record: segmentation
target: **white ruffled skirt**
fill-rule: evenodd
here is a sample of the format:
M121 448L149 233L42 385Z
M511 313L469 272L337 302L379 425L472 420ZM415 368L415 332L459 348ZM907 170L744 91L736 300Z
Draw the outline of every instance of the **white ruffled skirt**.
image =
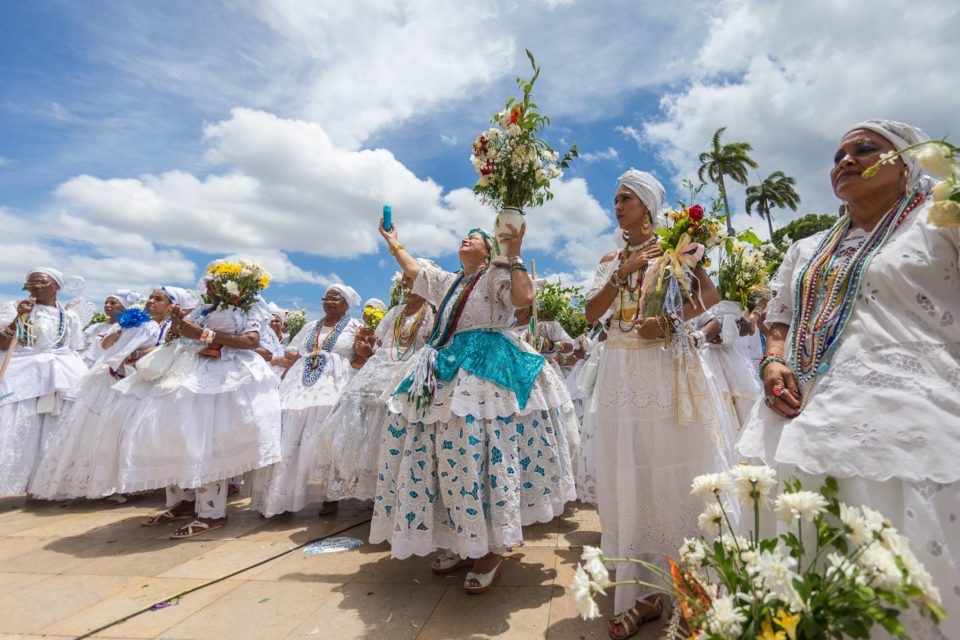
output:
M492 383L460 371L449 385L439 385L429 414L418 417L415 406L396 396L391 400L388 421L381 435L379 472L370 537L372 543L389 541L393 557L423 556L443 547L463 557L478 558L490 552L500 553L523 542L522 526L555 519L576 496L570 451L577 448L577 418L562 379L546 364L536 381L525 409L520 409L512 392L507 392Z

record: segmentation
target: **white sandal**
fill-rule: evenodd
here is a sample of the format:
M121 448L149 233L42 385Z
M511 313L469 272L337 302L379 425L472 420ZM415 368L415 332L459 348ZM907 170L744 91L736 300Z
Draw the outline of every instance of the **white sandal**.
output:
M448 550L444 550L431 562L431 567L434 573L438 575L444 575L452 572L464 567L472 566L474 560L468 559L464 559Z
M486 573L476 573L472 571L468 572L464 584L464 590L469 594L482 594L488 591L499 574L501 570L503 562L502 555L495 567ZM470 585L471 581L475 582L476 586Z

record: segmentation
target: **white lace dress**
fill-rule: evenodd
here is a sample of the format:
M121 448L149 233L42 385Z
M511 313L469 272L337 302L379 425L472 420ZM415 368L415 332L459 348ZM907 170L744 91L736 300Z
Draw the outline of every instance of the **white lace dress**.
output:
M425 303L418 327L414 326L419 314L403 316L405 305L394 306L387 314L376 329L380 345L374 354L349 382L321 429L320 444L315 466L310 475L310 483L330 501L352 498L367 500L373 499L376 489L380 444L387 417L387 403L383 396L384 390L396 388L408 362L424 344L433 323L433 311ZM413 340L408 349L399 354L395 343L394 328L398 318L402 319L401 335ZM416 335L409 335L416 328Z
M20 495L24 493L48 444L75 396L76 385L88 369L77 352L83 348L82 326L77 314L58 306L35 305L27 319L30 335L25 344L18 344L13 350L6 373L0 384L0 495ZM0 361L7 354L0 351Z
M514 310L510 297L510 270L491 267L480 276L464 307L455 334L443 349L422 348L406 367L411 373L433 353L451 375L448 383L438 379L432 401L419 408L403 391L390 397L388 418L380 448L379 473L370 538L373 543L389 541L395 558L404 558L446 548L463 557L476 558L522 544L522 526L551 520L562 513L566 502L575 499L574 477L569 454L568 433L576 434L576 417L562 381L529 346L515 340L510 331ZM434 267L423 267L413 289L432 304L439 305L458 276ZM492 369L504 376L532 380L528 398L518 399L516 391L469 373L468 369L493 377ZM471 351L454 346L473 340L492 348ZM445 326L453 305L449 303L438 320ZM463 286L463 281L452 291L454 298ZM473 356L457 360L467 352Z
M113 483L97 476L115 467L104 462L108 457L116 455L115 449L116 437L110 445L103 432L107 425L106 416L119 401L121 394L111 387L118 381L110 373L110 369L132 374L136 367L123 364L125 359L137 349L159 346L162 337L161 326L152 320L140 326L126 329L112 324L110 334L119 332L120 336L110 348L98 350L102 354L87 374L79 381L76 394L77 398L51 442L29 487L30 493L42 499L87 498L93 499L103 497L96 489Z
M116 323L105 322L101 322L90 325L83 330L84 342L84 347L80 354L86 364L90 366L98 360L103 353L100 343L103 338L119 327Z
M316 463L320 442L321 427L346 386L357 371L350 366L354 353L354 339L362 323L345 315L343 321L335 327L324 327L322 319L306 325L291 341L288 350L295 350L302 356L290 368L280 384L280 394L282 410L282 457L279 463L253 475L251 507L268 517L281 513L299 511L309 504L326 500L325 490L309 481L309 475ZM315 362L307 356L329 339L333 342L330 350L322 353Z
M694 320L698 327L702 327L714 318L721 324L720 343L707 342L701 350L708 374L712 375L715 383L722 395L724 405L731 413L731 422L736 428L736 433L730 435L735 441L742 426L746 421L755 402L760 399L762 387L756 374L756 366L745 358L742 350L737 347L741 340L737 320L743 316L738 303L724 300Z
M187 489L222 480L272 464L280 458L280 411L276 376L268 364L252 350L222 347L220 357L198 356L205 344L182 338L166 344L140 361L137 371L113 386L122 396L106 417L101 438L108 453L100 460L104 468L87 490L90 495L112 495L175 486ZM261 321L238 308L208 311L208 305L195 309L188 318L220 334L239 335L261 331ZM155 379L149 379L147 358L162 359L174 355L168 370Z
M664 340L642 340L626 321L621 323L620 296L612 305L613 317L600 356L596 383L596 488L603 555L644 559L665 566L667 556L676 557L684 538L698 536L698 516L703 510L702 499L690 496L691 481L699 474L728 470L733 448L726 438L732 430L719 393L705 375L701 355L694 349L665 348ZM634 585L617 586L614 611L621 613L650 590ZM616 564L617 580L642 579L653 582L658 580L632 563ZM599 264L590 296L608 280L618 265L616 260ZM633 308L625 313L632 318Z
M960 436L960 229L937 228L928 223L929 200L910 214L875 255L864 274L857 300L827 372L801 388L807 402L798 418L780 418L762 403L757 404L739 442L740 453L777 466L781 476L793 474L815 487L827 473L840 479L840 500L867 505L882 512L900 532L910 537L914 551L932 574L950 617L939 631L929 628L915 615L909 617L907 631L914 638L960 638ZM779 276L785 284L768 307L767 323L792 323L795 275L813 254L823 234L797 241L787 252ZM851 231L846 244L856 246L866 233Z
M598 390L596 382L599 365L605 342L594 340L589 342L585 359L580 361L571 376L575 375L574 385L578 394L582 399L582 416L580 422L580 445L577 458L575 461L577 494L579 500L584 503L597 504L597 452L596 447ZM571 384L568 378L568 389Z

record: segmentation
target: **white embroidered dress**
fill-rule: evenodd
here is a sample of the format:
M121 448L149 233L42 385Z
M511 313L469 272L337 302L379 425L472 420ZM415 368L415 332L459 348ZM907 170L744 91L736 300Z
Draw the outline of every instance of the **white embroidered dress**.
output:
M601 545L606 556L639 558L665 566L667 556L675 557L685 537L698 536L698 516L703 510L702 499L690 496L691 481L700 474L728 470L733 446L726 440L731 428L719 394L704 373L701 355L691 347L685 353L664 346L664 339L644 340L621 317L620 295L611 307L613 313L607 338L599 355L596 389L596 441L595 445L596 491L602 532ZM616 587L615 612L623 612L650 590L633 584ZM643 579L655 583L657 579L633 563L617 563L616 580ZM600 289L619 265L616 259L599 264L590 296ZM631 318L634 308L625 312Z
M24 493L49 442L75 395L75 387L88 368L77 353L83 346L82 326L77 315L59 305L55 306L35 305L26 320L31 336L26 345L18 344L12 352L7 370L0 384L0 495L19 495ZM7 354L0 351L0 361Z
M306 325L292 340L287 350L296 350L301 356L287 372L280 384L280 394L282 410L282 456L279 463L254 475L251 507L268 517L285 512L296 512L311 503L326 501L325 489L309 483L309 475L317 460L322 425L356 371L350 364L354 354L354 340L361 324L357 319L344 316L344 323L330 351L322 354L322 371L312 384L305 384L305 369L312 366L308 354L337 332L337 327L324 327L322 319Z
M92 494L128 493L172 486L188 489L232 477L276 462L280 456L280 410L276 376L268 364L252 350L222 347L220 357L198 356L205 344L182 338L166 344L140 361L139 370L113 386L123 395L106 419L104 445L116 452L101 461L108 469L98 475L104 484L87 489ZM239 335L262 330L260 320L236 307L208 311L209 304L194 310L188 318L220 334ZM146 358L171 355L177 354L166 373L156 379L146 379Z
M389 418L380 447L379 475L370 534L371 542L390 541L392 556L399 558L428 554L443 547L462 557L479 558L490 552L500 553L523 542L522 526L551 520L563 512L565 503L575 499L574 479L567 440L568 433L576 434L576 417L563 382L550 367L537 363L539 371L525 406L521 408L513 391L458 369L447 384L438 380L431 404L420 408L403 393L389 397ZM455 335L482 328L506 336L524 353L535 354L530 346L516 340L510 329L515 309L510 299L510 270L491 266L479 278L463 309ZM439 305L456 280L457 275L432 266L424 266L412 289L432 304ZM406 372L412 372L432 348L423 348L408 365ZM448 304L438 322L446 322L454 305ZM514 367L514 361L495 362L498 367ZM452 301L465 284L463 280L453 292Z
M110 369L132 374L135 369L133 365L125 365L124 360L138 349L157 347L162 339L162 331L157 322L151 320L141 326L123 329L114 323L109 334L120 332L119 339L107 349L98 349L101 354L90 370L79 382L76 394L77 398L51 442L29 487L30 493L44 499L84 498L103 498L102 487L112 485L112 479L97 477L116 466L105 461L116 454L117 433L108 434L103 430L111 425L106 419L121 398L121 394L112 388L117 381L110 373ZM170 324L166 320L164 329Z
M424 304L417 333L411 337L418 314L403 316L405 304L391 308L376 329L380 345L372 356L348 384L322 427L316 464L310 475L310 483L330 501L352 498L367 500L373 499L376 489L380 445L387 418L387 402L383 397L385 389L395 389L407 365L417 350L424 345L433 323L433 313L429 305ZM397 318L401 318L401 334L412 340L408 349L399 355L395 342L394 329Z
M866 504L888 516L894 527L911 539L911 547L932 574L950 617L937 632L915 615L908 618L907 631L913 638L960 638L960 370L960 228L942 229L928 223L929 200L907 217L874 256L864 274L858 297L827 372L802 388L807 403L797 418L785 419L758 402L739 442L739 452L777 466L781 477L798 476L815 488L827 473L840 479L840 500L855 504ZM784 284L768 306L766 324L793 322L795 277L813 254L823 234L795 242L786 255L778 277ZM853 230L844 245L857 246L866 232Z

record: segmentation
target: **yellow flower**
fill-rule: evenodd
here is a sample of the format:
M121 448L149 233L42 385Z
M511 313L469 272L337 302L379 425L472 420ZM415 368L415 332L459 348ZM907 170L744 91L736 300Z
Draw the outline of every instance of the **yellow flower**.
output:
M796 629L801 619L802 615L799 613L791 614L782 608L778 610L778 616L772 620L787 633L789 640L796 640Z
M705 258L703 261L703 266L709 268L711 265L711 259L709 258Z
M769 617L763 621L760 634L756 636L757 640L786 640L786 634L782 631L774 631L772 625L770 618Z
M942 200L933 204L928 217L930 223L936 226L944 228L956 227L960 227L960 203L949 200Z
M270 277L265 274L260 278L259 283L261 289L264 289L268 287L270 282Z

